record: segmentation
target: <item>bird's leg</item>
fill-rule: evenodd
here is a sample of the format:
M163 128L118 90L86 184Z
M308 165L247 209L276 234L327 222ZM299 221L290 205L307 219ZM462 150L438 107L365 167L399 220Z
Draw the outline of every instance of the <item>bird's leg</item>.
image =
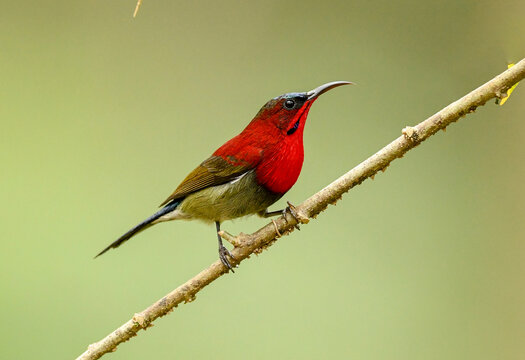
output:
M220 223L217 221L215 222L216 226L217 233L218 239L218 247L219 257L221 261L227 268L233 272L234 272L233 268L229 261L228 260L228 255L231 259L235 260L234 256L230 253L228 249L223 245L222 239L219 233L220 231Z
M296 221L297 223L293 226L298 230L300 230L299 223L303 223L302 217L297 214L297 210L294 205L292 205L288 200L287 202L288 206L285 209L276 211L268 212L267 210L261 214L262 217L267 218L269 217L282 215L287 222L286 215L287 210ZM274 225L275 227L275 223L274 221Z

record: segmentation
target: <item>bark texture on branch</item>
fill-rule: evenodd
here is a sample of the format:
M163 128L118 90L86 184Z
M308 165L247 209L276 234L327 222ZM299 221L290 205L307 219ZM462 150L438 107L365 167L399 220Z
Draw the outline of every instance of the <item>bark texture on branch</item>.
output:
M306 200L296 208L301 223L307 223L310 218L314 218L330 204L334 204L349 190L388 166L392 161L403 156L407 151L415 147L432 135L475 110L492 98L504 98L508 89L525 77L525 58L517 64L414 127L405 127L402 131L402 135L354 168ZM136 314L127 322L98 342L91 344L85 352L79 356L77 360L98 359L106 353L115 351L118 345L136 335L140 330L148 327L154 320L167 314L180 304L193 301L200 290L228 272L219 260L141 312ZM281 217L251 235L241 234L235 237L223 231L223 237L235 246L232 252L238 263L269 246L282 234L292 232L296 223L295 219L287 213L286 219Z

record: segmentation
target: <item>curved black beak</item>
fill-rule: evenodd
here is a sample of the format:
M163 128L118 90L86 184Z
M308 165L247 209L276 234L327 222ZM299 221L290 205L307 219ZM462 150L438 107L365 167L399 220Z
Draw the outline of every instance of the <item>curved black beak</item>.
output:
M354 84L354 83L346 81L333 81L335 82L330 82L320 86L312 90L307 92L306 95L308 96L307 100L313 100L322 94L336 87L344 85L350 85Z

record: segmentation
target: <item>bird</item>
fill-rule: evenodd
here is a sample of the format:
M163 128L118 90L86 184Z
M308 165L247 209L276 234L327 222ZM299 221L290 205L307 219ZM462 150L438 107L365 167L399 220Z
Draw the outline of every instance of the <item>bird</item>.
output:
M324 84L306 92L292 92L275 97L266 103L242 132L225 143L191 172L187 176L167 199L161 205L159 210L124 234L101 251L95 258L105 253L112 248L116 248L140 232L158 223L174 220L190 220L195 219L210 223L215 223L217 233L219 258L227 270L234 270L229 259L236 260L223 244L220 232L220 226L224 221L255 214L265 218L284 214L287 210L297 219L293 206L288 202L289 207L278 211L268 211L269 207L281 198L296 183L301 171L304 158L303 135L305 124L310 108L320 95L336 87L353 84L347 81L335 81Z

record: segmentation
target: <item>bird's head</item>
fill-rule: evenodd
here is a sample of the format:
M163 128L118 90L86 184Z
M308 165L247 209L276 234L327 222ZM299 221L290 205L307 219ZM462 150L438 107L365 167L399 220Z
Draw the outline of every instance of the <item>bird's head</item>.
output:
M303 132L305 123L310 107L320 95L336 87L353 83L345 81L337 81L322 85L308 92L294 93L289 93L276 97L265 104L246 128L238 135L219 148L213 155L221 157L233 165L241 165L256 168L257 183L272 193L281 195L287 192L296 181L300 173L304 157L303 140Z
M255 117L250 125L258 127L262 125L267 128L272 127L278 129L280 135L287 136L299 135L303 133L304 126L310 107L320 95L338 86L353 84L351 82L343 81L334 81L320 86L308 92L292 93L287 93L272 99L264 105Z

